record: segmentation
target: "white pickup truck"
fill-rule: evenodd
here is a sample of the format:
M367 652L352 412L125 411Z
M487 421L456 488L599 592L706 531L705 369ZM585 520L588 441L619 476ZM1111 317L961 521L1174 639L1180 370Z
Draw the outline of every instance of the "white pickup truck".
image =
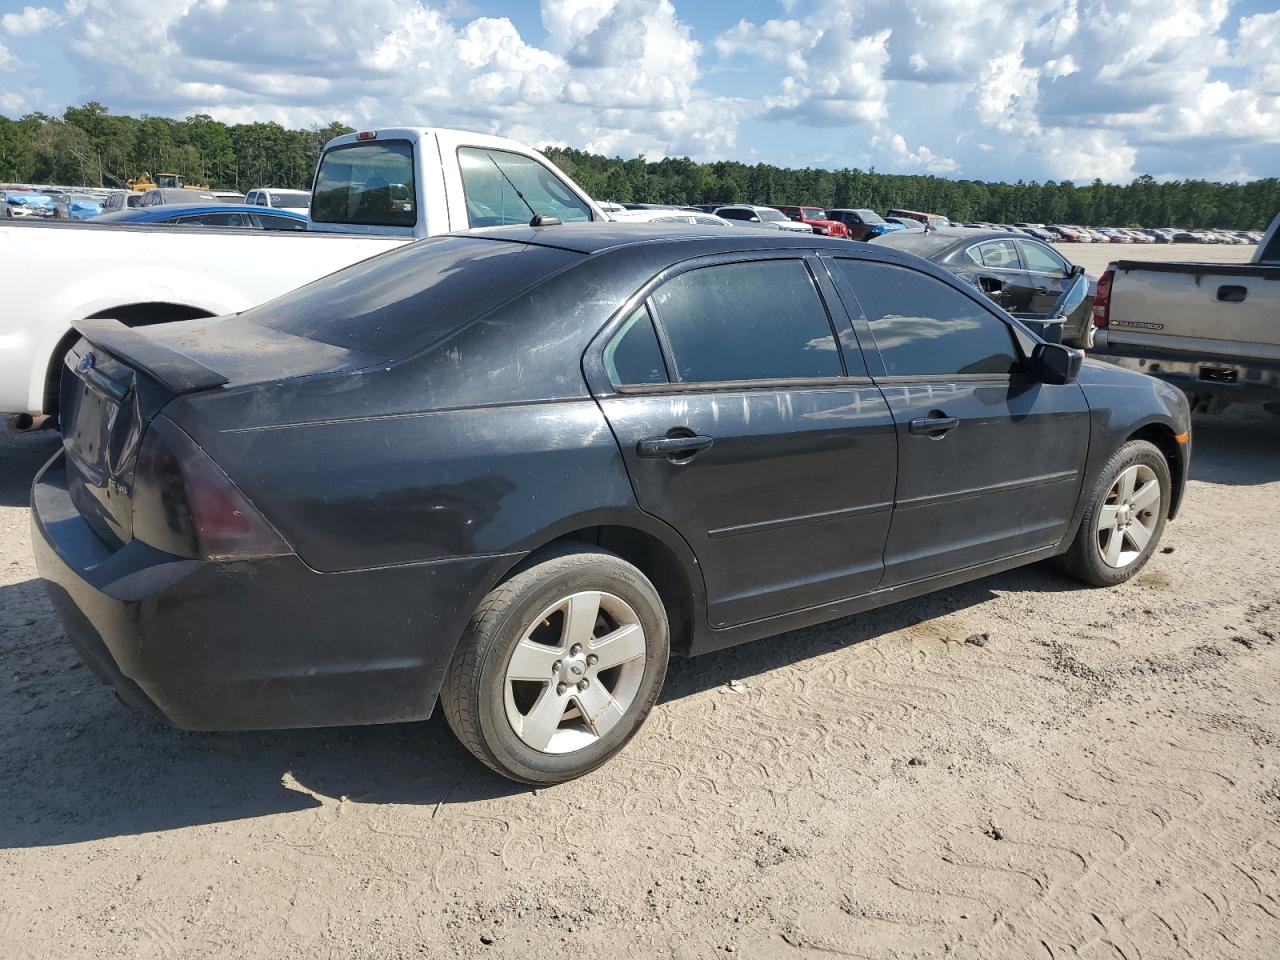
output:
M195 226L4 221L0 235L0 413L17 415L10 422L17 430L37 427L55 413L64 354L78 337L71 324L87 318L113 318L131 326L234 313L263 302L341 268L415 239L457 231L519 223L609 219L583 191L541 154L527 146L501 137L435 128L398 128L356 133L329 141L319 158L311 202L312 224L307 232L263 231Z
M1122 260L1110 264L1098 283L1093 307L1095 331L1093 352L1110 361L1169 381L1187 393L1195 410L1217 413L1231 403L1260 404L1280 415L1280 218L1278 214L1248 264L1164 263Z

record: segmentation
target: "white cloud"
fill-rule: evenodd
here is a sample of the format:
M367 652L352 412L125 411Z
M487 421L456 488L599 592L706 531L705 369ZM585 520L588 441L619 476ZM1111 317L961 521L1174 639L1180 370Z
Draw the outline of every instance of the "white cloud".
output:
M469 5L399 0L313 0L305 6L258 0L84 0L88 9L73 25L71 48L89 87L85 94L124 110L173 113L206 112L225 120L272 119L291 124L326 122L335 117L357 126L395 122L456 126L523 135L535 143L564 142L629 153L645 149L652 156L687 153L704 158L722 155L734 143L738 107L733 100L709 96L699 85L700 46L669 0L544 0L541 16L549 36L539 45L522 36L509 18L474 17Z
M61 22L61 17L52 9L45 7L26 6L20 13L9 13L0 18L0 29L14 36L22 36L37 33Z

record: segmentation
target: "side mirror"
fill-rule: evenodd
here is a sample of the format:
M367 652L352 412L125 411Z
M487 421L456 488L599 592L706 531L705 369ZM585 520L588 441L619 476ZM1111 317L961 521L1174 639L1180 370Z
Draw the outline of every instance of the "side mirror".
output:
M1040 382L1053 385L1063 385L1073 383L1077 379L1083 359L1081 352L1058 343L1036 343L1031 356L1031 367L1034 378Z

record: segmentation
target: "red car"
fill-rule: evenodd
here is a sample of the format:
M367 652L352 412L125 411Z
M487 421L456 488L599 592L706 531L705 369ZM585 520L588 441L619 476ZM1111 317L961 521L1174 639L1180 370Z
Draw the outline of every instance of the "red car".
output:
M805 224L813 228L814 233L833 237L848 238L848 228L841 222L827 218L826 211L822 208L811 206L777 206L776 208L791 220Z

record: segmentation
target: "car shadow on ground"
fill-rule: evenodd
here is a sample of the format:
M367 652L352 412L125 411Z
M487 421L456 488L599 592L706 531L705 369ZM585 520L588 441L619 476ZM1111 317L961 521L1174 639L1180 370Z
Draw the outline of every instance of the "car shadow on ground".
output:
M54 430L44 430L22 434L14 434L6 431L0 422L0 506L24 506L29 503L31 483L39 469L51 458L58 448L61 436Z
M426 806L479 801L529 790L489 772L456 741L440 713L425 722L382 726L232 733L182 732L123 706L80 662L62 632L37 580L0 587L0 810L0 848L56 845L317 809L334 800ZM1073 584L1046 570L1032 567L850 618L692 659L672 660L662 702L669 702L981 604L997 590L1073 590Z
M1234 406L1219 414L1194 416L1192 430L1192 479L1227 485L1258 485L1280 480L1280 417L1257 406Z

